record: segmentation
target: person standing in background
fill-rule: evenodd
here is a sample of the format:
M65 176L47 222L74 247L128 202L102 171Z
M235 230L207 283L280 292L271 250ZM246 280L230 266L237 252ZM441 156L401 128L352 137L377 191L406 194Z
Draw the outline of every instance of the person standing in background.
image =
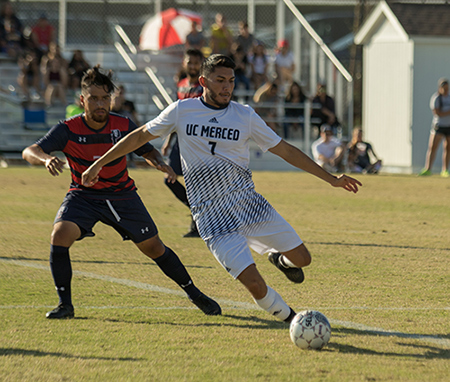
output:
M433 115L432 126L429 138L429 142L426 157L425 166L418 175L421 176L432 175L432 168L439 145L443 140L443 153L441 177L450 177L449 169L450 157L450 107L449 80L446 78L440 78L438 81L438 91L431 96L430 105Z

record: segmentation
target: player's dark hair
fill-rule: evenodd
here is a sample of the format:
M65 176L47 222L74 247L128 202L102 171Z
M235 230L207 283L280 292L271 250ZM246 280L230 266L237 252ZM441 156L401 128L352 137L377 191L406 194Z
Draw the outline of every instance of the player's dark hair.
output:
M191 49L193 48L189 49L185 52L185 56L192 56L197 57L202 61L204 60L204 56L201 50L197 49Z
M110 70L105 74L101 68L99 64L92 68L88 69L83 76L81 82L81 88L82 92L88 88L94 85L103 88L110 94L114 92L116 87L112 81L113 72Z
M236 65L232 59L228 56L220 54L213 54L203 61L200 71L201 76L207 77L214 72L217 67L223 67L230 68L234 70Z

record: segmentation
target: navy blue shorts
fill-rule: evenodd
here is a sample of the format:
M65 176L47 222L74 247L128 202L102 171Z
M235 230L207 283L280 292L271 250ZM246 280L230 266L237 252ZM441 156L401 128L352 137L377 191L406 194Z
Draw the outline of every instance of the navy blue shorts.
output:
M179 147L178 143L178 139L177 139L172 147L169 157L169 164L177 175L179 176L183 176L181 163Z
M124 240L131 240L136 244L153 237L158 233L157 228L146 208L136 192L127 193L127 198L121 199L96 199L83 196L78 192L69 192L66 195L56 216L54 223L61 221L70 221L78 225L81 231L81 236L76 240L80 240L86 237L92 237L96 235L92 230L95 224L99 221L114 228L120 234Z
M435 128L436 133L442 134L446 136L446 137L450 136L450 127L446 126L440 126L436 125Z

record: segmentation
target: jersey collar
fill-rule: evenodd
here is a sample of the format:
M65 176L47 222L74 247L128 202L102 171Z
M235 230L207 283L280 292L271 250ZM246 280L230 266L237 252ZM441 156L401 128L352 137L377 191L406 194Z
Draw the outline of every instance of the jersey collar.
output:
M205 106L213 110L222 110L227 108L228 106L228 105L224 107L216 107L207 103L205 102L207 101L205 101L203 96L201 96L200 99L204 106Z

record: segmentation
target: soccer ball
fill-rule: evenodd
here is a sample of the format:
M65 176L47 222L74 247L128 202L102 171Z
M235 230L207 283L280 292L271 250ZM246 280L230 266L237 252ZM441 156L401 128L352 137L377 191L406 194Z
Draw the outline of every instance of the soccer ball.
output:
M302 349L313 349L320 350L327 344L331 336L331 327L328 320L325 315L317 311L311 310L306 310L296 314L290 325L290 338L295 345Z

